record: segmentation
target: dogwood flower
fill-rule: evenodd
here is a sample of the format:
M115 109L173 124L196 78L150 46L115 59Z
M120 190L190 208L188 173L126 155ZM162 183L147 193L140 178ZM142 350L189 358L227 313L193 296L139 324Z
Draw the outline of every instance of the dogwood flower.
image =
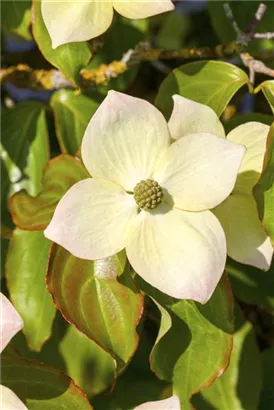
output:
M14 392L7 387L2 385L0 385L0 400L1 408L5 410L28 410L27 408Z
M15 335L18 332L22 329L23 325L23 321L18 313L8 299L0 292L1 317L0 324L0 352L2 352L10 341ZM16 395L15 393L6 386L0 385L0 398L1 408L7 410L27 410L26 406L23 403Z
M270 239L264 231L259 219L256 203L252 193L252 189L259 179L262 170L267 138L270 127L264 124L257 122L248 122L237 127L230 132L227 136L227 140L244 145L247 149L239 171L238 177L234 188L231 194L220 204L213 211L220 221L226 234L227 246L228 255L236 261L263 269L267 270L270 266L273 253L273 249ZM222 125L214 111L207 106L187 99L179 96L174 96L174 109L169 124L173 138L177 139L189 132L214 132L221 136L225 137L225 133Z
M50 0L42 0L41 10L44 21L51 38L53 48L66 43L83 41L91 39L100 35L106 31L111 24L113 18L114 10L123 16L130 19L137 19L144 18L168 11L173 10L174 6L171 0L78 0L74 1Z
M45 236L62 246L77 257L90 260L95 260L108 257L126 248L127 256L132 266L141 277L152 285L168 295L178 298L192 299L204 303L210 298L223 272L226 258L226 244L223 230L217 218L209 210L222 202L232 191L245 149L242 145L231 142L210 132L190 134L171 144L169 128L163 116L156 108L146 101L116 92L111 90L91 120L84 135L81 149L83 161L92 178L85 179L72 186L58 204L53 217L45 232ZM180 115L180 121L184 115L188 123L188 116L186 112Z
M1 293L0 294L1 312L0 331L1 329L0 342L0 352L2 352L10 341L15 335L17 333L23 328L23 320L13 306L6 296Z
M171 397L170 398L158 401L151 402L147 402L136 407L134 410L180 410L180 403L179 398L175 395Z

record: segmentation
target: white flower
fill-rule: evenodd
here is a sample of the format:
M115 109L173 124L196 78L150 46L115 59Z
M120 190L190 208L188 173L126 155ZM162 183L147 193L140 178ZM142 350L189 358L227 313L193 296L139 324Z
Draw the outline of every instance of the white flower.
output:
M270 239L265 233L258 216L257 208L255 200L252 194L252 189L258 181L262 170L267 138L270 127L264 124L257 122L248 122L233 129L227 136L227 140L241 144L245 146L247 150L241 165L236 183L232 193L228 198L213 210L213 211L220 221L226 234L228 256L239 262L252 265L262 269L269 269L273 253L273 249ZM179 138L187 132L214 132L221 136L225 136L223 127L217 116L212 109L207 106L187 99L179 96L174 96L174 110L169 122L170 129L174 138ZM187 119L183 116L183 112L188 112Z
M14 336L18 332L22 329L23 325L23 320L8 299L1 292L0 295L1 316L0 327L0 352L2 352L7 345ZM7 386L0 385L0 398L1 408L4 410L27 410L26 406L23 403Z
M82 180L69 189L57 206L53 218L45 232L45 236L59 244L79 258L95 260L111 256L125 248L129 261L137 273L145 280L163 292L177 298L192 299L204 303L210 298L223 272L226 258L226 246L224 233L218 220L209 210L222 202L232 191L245 149L241 146L209 132L187 135L170 145L170 134L168 126L162 114L148 102L116 92L111 91L92 118L86 130L82 144L82 157L85 165L93 178ZM154 180L155 188L148 192L140 194L140 181ZM157 204L157 192L163 192L162 202ZM187 122L188 112L180 112L180 119L185 117ZM146 183L141 181L141 188L145 188ZM148 197L142 202L142 195Z
M53 49L65 43L84 41L91 39L100 35L108 29L113 19L114 9L123 16L132 19L138 19L148 17L175 9L171 1L172 0L80 0L72 1L48 0L42 0L42 15L46 26L52 40Z
M181 410L179 398L175 395L173 395L173 396L167 399L158 401L151 402L147 402L136 407L134 410Z
M7 387L2 385L0 385L0 398L1 408L4 410L27 410L27 408L22 401L18 398L14 392Z
M218 217L226 234L228 251L228 255L239 262L247 264L266 270L270 267L273 254L273 248L270 239L265 232L259 217L256 203L252 193L252 189L258 181L262 170L267 138L270 127L264 124L257 122L248 122L237 127L230 132L227 136L228 140L240 143L246 146L247 151L242 163L234 190L228 198L214 210L215 215Z
M2 352L10 341L15 335L17 333L23 328L23 320L13 306L6 296L1 293L0 294L1 313L0 330L0 352Z

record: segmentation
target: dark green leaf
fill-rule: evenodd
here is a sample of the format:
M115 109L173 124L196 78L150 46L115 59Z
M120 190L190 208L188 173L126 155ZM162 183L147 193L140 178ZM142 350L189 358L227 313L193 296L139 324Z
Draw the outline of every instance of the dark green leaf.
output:
M203 389L223 373L228 365L232 346L233 320L233 301L231 291L227 279L224 278L219 284L209 302L204 305L191 301L183 300L179 301L166 296L146 285L141 287L156 301L162 316L160 330L151 355L151 368L159 378L173 383L173 392L180 397L182 408L187 409L191 408L189 400L193 394Z
M86 128L89 122L99 105L98 101L82 94L78 95L73 91L69 90L61 90L54 93L51 99L50 104L53 110L56 130L60 146L62 152L72 154L74 155L78 151Z
M50 245L50 242L44 237L43 232L29 232L16 229L11 240L6 263L6 275L11 301L23 319L24 323L23 333L25 334L29 347L33 350L39 351L46 340L50 337L52 325L55 314L55 307L52 302L51 298L46 289L45 282Z
M57 307L61 312L66 320L73 324L83 333L110 353L117 362L119 368L124 366L131 358L138 346L138 336L136 332L136 327L142 315L143 309L143 298L129 274L123 253L118 255L95 262L76 258L60 246L53 246L48 268L47 285ZM118 281L115 275L120 275Z
M268 134L267 141L267 147L264 159L264 163L263 168L260 179L253 189L254 195L257 202L258 209L260 218L266 232L270 238L274 247L274 121Z
M30 40L31 36L29 28L31 21L31 0L26 1L22 0L20 1L12 0L7 1L3 1L1 4L1 17L2 27L3 31L7 34L13 34L21 38L26 40Z
M26 189L30 196L37 195L41 188L41 180L43 169L49 158L48 135L45 114L45 105L38 102L30 101L17 104L16 108L4 110L2 114L2 128L1 153L2 168L1 170L2 192L1 200L2 214L2 220L9 219L7 208L8 197L13 193L21 189Z
M136 47L139 42L144 41L146 32L148 27L148 23L147 20L134 20L126 19L120 16L116 16L115 22L104 36L104 45L100 51L89 64L88 68L92 69L97 68L102 64L108 64L115 60L120 60L127 51ZM119 76L115 79L113 79L105 86L100 86L100 92L105 93L111 89L122 91L128 88L135 78L138 71L138 67L135 67Z
M78 331L73 325L69 325L66 334L60 344L60 352L65 361L67 369L67 373L90 397L98 394L110 387L114 379L116 371L114 362L110 355L92 341L86 336ZM76 345L78 349L74 349Z
M42 182L43 188L42 192L36 197L31 197L24 191L19 192L12 197L10 203L10 208L15 225L24 230L44 230L50 222L57 204L62 197L72 185L81 180L90 177L90 176L79 159L68 155L61 155L51 160L46 167Z
M179 49L182 45L184 36L185 38L190 30L190 17L183 13L179 13L175 10L172 12L167 14L163 20L163 24L161 26L156 40L158 47L167 50L174 50Z
M200 395L193 397L193 402L197 410L206 410L209 408L213 410L225 409L250 410L258 410L259 397L262 386L262 367L260 355L256 342L256 339L251 324L245 320L239 307L236 305L235 314L236 312L236 331L233 337L233 348L229 365L227 369L223 375L214 381L212 385L202 391Z
M73 84L78 85L79 83L79 74L81 69L87 65L91 57L91 53L87 42L81 42L65 44L53 49L50 37L43 20L41 12L41 5L40 1L33 1L33 34L39 48L42 53L47 60L61 71Z
M254 121L256 122L260 122L267 125L271 125L273 121L273 117L270 115L263 114L259 113L247 113L249 114L245 114L237 115L230 120L226 122L225 123L224 125L226 133L227 134L232 130L238 126L245 123Z
M10 388L26 405L29 410L58 410L62 409L71 410L91 410L92 408L88 401L84 392L80 390L70 378L63 373L53 368L34 360L30 360L19 357L5 357L2 357L2 365L1 384Z
M274 311L274 260L269 271L265 272L257 268L248 265L244 265L236 262L229 258L226 267L226 271L229 275L229 277L233 291L237 299L248 304L255 305L266 309L270 311Z
M152 346L151 342L143 331L138 349L127 369L125 371L117 380L112 394L98 396L93 399L93 403L96 409L97 410L129 410L133 409L140 404L150 401L155 401L163 399L172 395L172 385L166 382L159 380L151 371L149 365L149 356ZM148 326L152 325L148 322Z
M193 100L207 105L213 109L219 117L233 96L243 85L248 84L248 78L245 72L234 65L218 61L201 61L186 64L174 70L162 83L155 101L156 106L162 111L168 119L170 115L173 107L172 95L177 94Z
M266 350L262 352L264 382L260 403L259 410L269 410L273 408L274 408L274 399L273 380L274 358L274 349L273 347L271 348Z

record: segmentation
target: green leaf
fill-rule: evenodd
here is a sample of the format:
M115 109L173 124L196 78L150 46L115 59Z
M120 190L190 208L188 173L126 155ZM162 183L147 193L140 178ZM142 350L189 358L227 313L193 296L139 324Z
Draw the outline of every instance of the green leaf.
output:
M12 349L19 355L24 358L36 360L59 369L67 374L67 370L65 361L61 354L60 355L59 346L65 335L68 329L69 325L63 318L59 311L57 309L55 317L53 322L51 334L47 341L43 345L40 351L30 350L25 336L22 331L16 334L9 343L7 348L2 353L10 356L15 354L10 354L8 350Z
M2 167L1 171L2 193L1 199L2 215L3 220L9 220L9 216L7 208L8 199L11 194L21 189L26 189L29 195L37 195L41 188L41 178L43 169L49 158L48 134L45 113L45 105L38 102L30 101L17 104L15 108L3 110L2 117L2 126L1 155Z
M262 357L264 382L261 397L260 403L259 410L268 410L274 408L274 401L273 380L274 358L274 349L272 346L272 348L265 350L261 353Z
M257 203L259 215L265 230L272 242L274 247L274 121L268 134L267 141L267 147L264 159L263 169L261 174L260 179L253 189L253 192Z
M262 83L255 89L254 93L256 93L262 90L266 98L269 103L271 109L274 114L274 80L267 80Z
M3 1L1 4L1 9L2 17L1 15L2 28L5 34L13 34L23 39L27 40L31 40L31 36L29 28L31 21L31 0L26 1L10 0L8 1Z
M156 39L158 47L167 50L176 50L182 48L183 39L189 34L190 28L190 17L187 15L174 10L174 11L166 14Z
M79 95L75 94L75 92L71 90L61 90L54 93L50 101L50 104L53 110L54 115L56 132L61 150L63 153L75 154L79 148L86 128L91 118L99 106L99 102L83 94Z
M35 360L30 360L19 357L8 357L4 356L2 359L2 377L1 384L10 388L26 405L29 410L58 410L62 409L71 410L91 410L92 408L88 401L84 392L80 390L70 378L63 373L53 368L43 364Z
M72 185L81 180L90 177L90 176L79 159L68 155L61 155L51 160L46 167L42 181L43 189L41 193L36 197L31 197L24 191L18 192L11 198L10 207L14 224L20 228L26 230L44 230L50 222L57 204L62 197Z
M232 286L233 292L237 299L245 303L252 305L256 305L269 311L274 312L274 259L269 271L265 272L257 268L251 266L238 263L229 258L226 267L226 271L229 275L229 278Z
M166 296L146 285L141 288L149 291L149 295L156 301L162 316L160 330L154 347L151 353L151 368L159 378L173 383L173 392L179 396L183 409L191 409L190 400L191 396L204 388L223 373L228 365L232 346L233 318L233 300L228 281L224 278L219 284L209 302L204 305L191 301L183 300L179 301Z
M221 409L254 410L258 409L260 392L262 387L262 365L259 351L256 342L256 338L251 324L245 320L240 308L236 305L235 314L236 312L236 330L233 337L233 348L229 365L225 373L210 386L202 391L200 395L194 396L192 401L197 410L205 410L209 407L217 410ZM250 365L252 362L252 370Z
M245 114L237 115L228 121L224 123L225 130L227 134L235 128L240 125L245 123L254 121L256 122L260 122L267 125L271 125L273 121L273 116L259 113L249 113Z
M166 78L161 85L155 101L156 105L168 119L171 114L173 106L172 95L177 94L193 100L207 105L213 109L219 117L233 96L243 85L248 84L248 78L245 72L233 65L228 63L217 61L201 61L186 64L176 69L170 74Z
M55 316L55 307L52 302L51 298L46 289L45 281L49 251L51 243L44 237L43 232L29 232L16 229L11 240L6 263L6 275L11 301L23 319L24 323L23 333L25 334L29 347L33 350L40 351L44 343L51 335L52 324Z
M226 44L232 41L236 40L236 34L231 23L226 15L223 7L224 3L229 3L233 13L234 18L241 30L245 31L248 27L253 19L260 3L260 1L245 2L232 0L233 1L222 0L224 1L210 1L207 3L210 17L214 28L222 44ZM261 32L273 31L273 22L274 4L271 2L267 2L267 10L264 16L261 20L256 28L256 31ZM259 40L257 39L249 43L248 50L251 52L256 50L273 49L274 45L273 40Z
M83 333L111 354L117 362L119 368L123 367L131 358L137 347L139 338L136 332L136 328L142 315L143 309L143 298L129 274L123 253L115 256L94 262L76 258L60 246L53 246L49 262L47 281L48 289L52 296L55 304L68 322L72 323ZM120 275L118 281L115 275Z
M113 382L116 373L114 360L107 353L84 335L77 330L73 325L69 325L66 334L60 344L60 352L65 361L67 368L67 373L90 397L98 394L110 387ZM76 345L78 349L74 349Z
M39 48L44 57L53 65L57 68L75 85L79 85L79 74L81 69L87 65L91 57L91 52L87 42L81 42L66 44L53 49L50 37L43 20L41 12L41 5L40 1L33 1L33 34Z
M72 325L66 322L58 310L55 319L53 323L52 332L50 337L43 346L40 352L36 352L29 349L24 336L21 331L13 338L3 353L6 355L15 355L10 353L11 349L21 356L30 359L35 359L57 368L63 371L75 381L78 386L82 389L90 396L96 395L113 386L116 376L115 362L111 356L80 332Z
M93 403L96 410L130 410L143 403L150 401L155 401L170 397L172 394L172 385L166 382L159 380L151 371L149 365L149 355L152 345L151 337L143 330L141 338L137 351L128 367L119 377L111 394L104 394L93 399ZM151 330L151 323L147 322L145 327Z
M10 229L2 223L1 226L1 254L0 252L1 258L1 279L5 277L5 268L6 260L8 249L10 239L12 235L12 230Z
M136 45L145 39L145 35L148 29L148 23L147 19L132 20L124 18L118 15L116 16L114 24L110 28L104 35L104 43L102 48L95 56L90 63L87 68L94 69L103 64L108 64L115 60L120 60L127 51L136 47ZM102 93L106 93L108 90L113 89L120 91L126 90L134 80L138 71L138 67L137 65L115 79L110 80L108 84L99 88Z

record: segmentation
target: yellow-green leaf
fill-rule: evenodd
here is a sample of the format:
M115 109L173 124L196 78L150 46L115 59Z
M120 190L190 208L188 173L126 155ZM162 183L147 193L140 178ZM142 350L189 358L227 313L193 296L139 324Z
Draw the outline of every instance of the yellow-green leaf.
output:
M172 95L177 94L209 106L220 116L230 100L233 96L243 85L248 84L248 78L245 72L233 65L225 62L217 61L202 61L185 64L175 69L162 83L155 101L156 106L162 111L168 119L170 115L173 107Z

